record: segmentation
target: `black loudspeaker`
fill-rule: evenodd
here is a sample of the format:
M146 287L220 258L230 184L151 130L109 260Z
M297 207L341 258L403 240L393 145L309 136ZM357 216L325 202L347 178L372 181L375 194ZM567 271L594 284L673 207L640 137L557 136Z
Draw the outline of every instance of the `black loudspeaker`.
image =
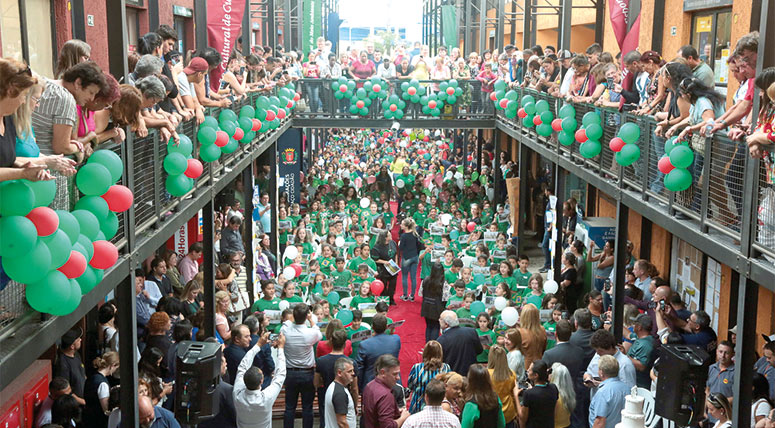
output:
M176 355L175 415L177 420L186 425L195 425L204 420L213 417L218 409L218 397L216 391L221 375L221 366L222 360L221 347L219 343L185 341L178 344Z
M662 345L660 358L655 405L655 411L657 415L671 420L680 426L696 425L704 416L705 398L705 389L710 361L710 357L706 351L699 346L689 345Z

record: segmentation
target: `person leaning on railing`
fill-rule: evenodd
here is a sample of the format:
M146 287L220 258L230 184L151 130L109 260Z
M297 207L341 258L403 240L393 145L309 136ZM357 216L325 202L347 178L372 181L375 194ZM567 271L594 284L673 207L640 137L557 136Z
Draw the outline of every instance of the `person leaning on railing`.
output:
M142 107L144 109L141 114L143 123L146 128L158 128L163 142L173 138L178 142L179 138L174 126L162 112L152 110L154 106L166 97L166 90L164 85L158 77L154 76L148 76L136 82L135 86L141 93L143 100Z

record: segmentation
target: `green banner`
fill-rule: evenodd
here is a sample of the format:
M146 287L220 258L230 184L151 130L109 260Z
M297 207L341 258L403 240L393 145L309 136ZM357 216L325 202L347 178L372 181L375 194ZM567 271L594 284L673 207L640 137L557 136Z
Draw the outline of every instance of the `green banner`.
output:
M322 36L322 0L304 0L303 5L303 24L302 28L303 34L303 44L301 47L306 56L311 51L318 48L316 43L317 37ZM306 62L306 58L305 58L300 62Z
M458 33L456 13L456 6L452 5L442 5L442 29L443 45L450 49L458 45Z

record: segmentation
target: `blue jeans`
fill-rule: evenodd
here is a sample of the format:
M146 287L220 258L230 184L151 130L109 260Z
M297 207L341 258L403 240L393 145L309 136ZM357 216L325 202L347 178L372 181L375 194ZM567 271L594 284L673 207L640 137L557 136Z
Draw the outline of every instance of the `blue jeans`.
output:
M652 147L655 156L653 161L649 161L651 165L650 169L654 171L654 176L650 184L650 189L653 193L658 194L664 189L664 174L660 172L657 166L659 160L664 154L664 145L666 140L664 138L653 135L653 147Z
M285 401L285 409L283 419L283 428L293 428L294 424L295 414L299 395L301 395L303 428L313 428L313 421L314 415L313 408L313 404L315 396L315 388L313 384L314 376L314 370L297 370L288 368L285 383L286 394Z
M419 259L419 255L411 258L402 260L402 264L401 268L402 272L402 279L403 295L406 296L407 292L408 281L407 276L410 276L412 284L411 292L411 296L414 296L417 288L417 272Z
M310 112L317 112L320 107L320 86L318 82L307 82L307 89L309 90L310 100Z
M544 268L549 269L551 268L552 264L550 247L551 239L551 231L549 230L544 232L544 234L541 246L544 254L545 260Z

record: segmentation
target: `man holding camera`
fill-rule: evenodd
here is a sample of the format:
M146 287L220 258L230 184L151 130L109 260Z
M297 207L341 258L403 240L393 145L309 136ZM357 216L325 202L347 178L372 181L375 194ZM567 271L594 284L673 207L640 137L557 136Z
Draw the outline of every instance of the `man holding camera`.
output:
M658 322L652 322L651 335L658 338L657 331L662 328L658 326L659 322L657 318L657 308L660 308L662 312L671 312L671 308L666 309L669 305L667 303L672 292L668 286L661 286L656 289L651 298L651 300L636 300L624 295L624 304L631 304L644 311L652 320L656 320ZM662 319L666 326L672 325L672 321L665 318Z

